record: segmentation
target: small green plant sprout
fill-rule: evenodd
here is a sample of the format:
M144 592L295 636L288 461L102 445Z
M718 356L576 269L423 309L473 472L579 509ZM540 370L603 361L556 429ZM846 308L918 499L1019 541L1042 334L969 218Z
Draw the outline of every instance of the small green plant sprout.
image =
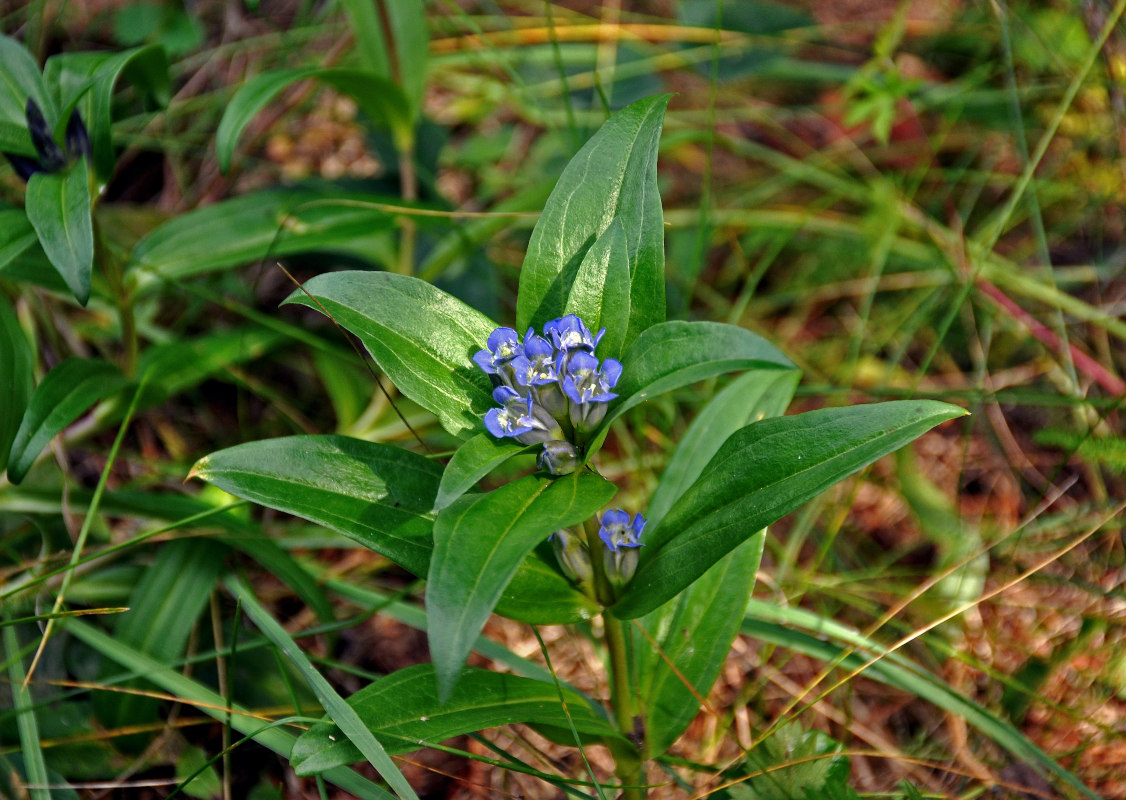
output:
M427 580L425 598L432 667L413 668L375 682L348 701L381 743L395 751L504 722L523 721L572 744L605 743L616 757L620 792L627 798L643 797L647 762L662 755L697 713L699 692L707 693L739 628L758 566L767 526L835 483L964 411L940 402L916 400L834 408L781 417L797 382L794 363L766 340L738 326L711 322L665 321L662 212L656 182L657 145L668 96L641 99L612 116L567 165L534 230L520 279L515 326L501 325L424 280L387 272L336 272L313 277L290 301L320 309L357 336L402 394L434 415L459 445L446 464L394 445L335 436L295 436L240 445L202 458L192 472L235 495L301 516L351 537ZM567 724L561 726L557 706L534 708L522 699L545 689L535 679L496 675L464 666L487 619L494 612L533 624L570 623L601 615L611 698L567 697ZM722 398L732 413L706 431L692 431L675 453L648 509L628 510L613 501L619 489L599 474L597 455L617 419L663 393L737 370L755 387ZM341 720L331 716L300 739L291 757L299 773L318 773L362 758ZM475 487L511 457L535 452L537 470L485 492Z

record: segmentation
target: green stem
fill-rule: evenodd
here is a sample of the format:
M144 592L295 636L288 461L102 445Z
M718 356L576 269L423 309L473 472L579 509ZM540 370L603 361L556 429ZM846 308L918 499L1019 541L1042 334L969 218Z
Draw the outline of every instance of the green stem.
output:
M400 220L401 229L398 272L405 275L410 275L414 273L415 249L417 234L417 224L411 216L403 216ZM401 197L405 201L412 202L418 199L418 185L414 162L414 149L413 142L399 150L399 164Z
M623 785L622 800L644 800L645 790L640 786L643 782L643 763L636 741L635 720L637 716L631 691L629 662L626 644L625 622L603 613L606 646L608 651L612 710L619 731L633 746L623 742L611 745L611 750L615 759L617 775ZM613 603L615 593L606 576L603 558L604 545L598 535L598 524L596 520L588 520L584 525L594 576L596 597L604 607Z

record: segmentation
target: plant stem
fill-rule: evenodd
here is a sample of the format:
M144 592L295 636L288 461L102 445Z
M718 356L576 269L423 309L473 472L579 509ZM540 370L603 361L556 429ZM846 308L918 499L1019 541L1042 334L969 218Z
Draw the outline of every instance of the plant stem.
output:
M622 800L644 800L645 790L639 786L643 781L643 762L636 744L634 703L630 687L630 672L626 641L625 623L605 613L602 616L609 659L611 705L618 730L633 746L623 743L611 745L611 750L615 760L617 775L623 785ZM605 606L613 604L614 591L605 574L603 558L604 545L598 535L598 522L589 519L583 526L590 554L597 600Z
M400 217L401 228L398 273L410 276L414 272L415 250L417 227L415 220L409 216ZM414 163L414 150L413 143L408 147L402 147L399 151L400 190L402 199L408 203L418 199L417 175Z

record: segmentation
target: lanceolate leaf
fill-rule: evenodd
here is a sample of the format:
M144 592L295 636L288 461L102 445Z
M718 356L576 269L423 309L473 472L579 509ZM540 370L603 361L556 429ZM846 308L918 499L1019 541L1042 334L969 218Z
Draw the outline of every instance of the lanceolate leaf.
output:
M765 539L765 531L760 531L719 561L681 594L640 620L646 635L633 634L641 703L646 715L646 747L651 756L660 755L673 743L699 711L699 697L707 697L737 633L753 586ZM751 421L780 415L789 403L798 380L797 370L752 370L734 380L705 406L682 437L648 506L647 515L655 530L668 509L699 476L728 436Z
M402 393L438 416L440 423L450 433L465 438L482 430L484 413L495 404L492 399L492 385L487 375L472 361L472 354L484 347L489 334L497 327L486 317L455 298L418 279L389 273L344 271L317 276L305 284L304 291L295 292L286 302L297 302L326 312L363 342L375 360Z
M560 701L559 691L553 683L479 669L468 668L463 671L453 692L445 703L437 695L434 667L429 664L420 664L396 672L369 685L346 700L390 754L409 752L428 744L439 743L456 735L517 722L540 724L566 729L570 720L581 735L609 738L618 736L608 721L594 710L587 699L573 690L563 689L566 711ZM298 775L308 775L361 760L359 752L333 724L326 722L315 726L299 738L290 759Z
M586 252L617 216L625 233L631 273L631 307L625 342L626 348L643 330L665 319L663 217L656 179L657 149L668 95L642 99L614 114L571 160L560 177L533 232L521 272L517 310L517 330L524 331L529 325L541 330L543 323L563 315L570 288Z
M383 210L333 201L326 192L294 189L271 189L220 202L179 215L154 230L138 242L131 255L133 264L167 279L177 280L220 269L242 265L268 258L318 250L348 252L350 241L391 225L393 218ZM365 198L370 201L379 199L369 194Z
M356 100L358 105L374 122L387 124L398 136L409 130L411 114L408 103L401 89L389 79L367 71L310 67L270 72L260 75L241 86L227 105L216 133L216 148L221 168L225 172L229 167L232 154L241 134L257 113L284 89L296 82L308 79L314 79L325 82Z
M191 473L236 496L322 524L390 558L415 574L425 575L429 564L433 519L429 517L441 473L440 465L404 449L341 436L322 436L294 436L248 443L210 454L197 463Z
M83 158L69 168L57 173L37 172L29 178L25 200L25 206L28 217L36 231L43 250L81 304L85 305L89 298L94 249L91 200L87 162Z
M534 625L567 624L590 620L600 611L600 606L576 588L572 582L538 556L538 552L532 552L522 563L504 591L494 610L496 614Z
M587 454L594 452L607 435L611 423L627 410L658 395L704 379L728 372L747 369L795 369L793 362L763 338L743 328L723 323L671 321L656 325L645 332L622 356L623 370L621 378L615 390L620 396L594 437Z
M939 402L919 400L826 409L795 416L761 420L738 431L723 445L691 488L677 501L654 531L647 533L641 564L624 597L612 608L615 615L626 618L638 617L669 600L751 535L854 472L906 444L941 422L965 414L962 409Z
M613 498L615 486L584 469L557 480L532 475L485 494L464 496L440 512L434 531L435 550L430 567L426 592L426 604L430 620L429 643L437 675L440 697L448 697L476 637L522 561L535 546L557 530L586 520Z
M13 483L21 482L39 454L54 436L65 428L92 405L114 393L128 382L116 366L97 359L70 358L60 363L45 376L33 394L10 450L9 477Z
M444 470L435 503L435 510L439 510L447 506L470 489L480 480L501 464L516 455L531 450L539 445L529 447L510 439L498 439L486 431L466 440L454 453Z
M604 327L606 332L597 349L600 357L620 358L630 316L630 265L625 233L620 219L615 219L589 249L582 261L566 302L565 313L578 315L593 333Z
M14 310L6 299L0 299L0 408L6 409L0 416L0 470L7 467L10 446L17 433L20 423L30 399L33 386L32 357L30 344L20 325Z

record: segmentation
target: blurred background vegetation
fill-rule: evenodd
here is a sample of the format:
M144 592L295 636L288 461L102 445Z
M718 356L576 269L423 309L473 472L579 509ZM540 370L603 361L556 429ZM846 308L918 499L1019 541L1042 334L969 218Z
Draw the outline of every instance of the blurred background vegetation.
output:
M419 100L406 137L347 87L306 80L286 85L217 152L219 121L245 81L277 69L355 67L366 53L354 0L39 1L0 5L0 28L37 57L159 45L167 56L167 97L127 74L112 96L114 166L95 212L100 232L123 277L95 265L91 301L82 308L49 273L39 246L0 232L0 292L31 344L36 382L68 357L99 358L148 379L142 392L116 386L54 440L19 483L0 479L0 585L5 683L18 682L36 650L33 714L15 714L8 689L0 689L0 786L12 793L38 763L51 781L75 784L51 797L322 797L339 791L293 775L281 757L205 714L200 704L238 702L267 718L320 711L298 674L246 621L220 578L239 573L344 695L378 675L426 658L418 585L387 561L326 530L242 504L184 478L199 456L244 441L301 432L335 432L422 449L405 423L438 455L454 444L430 418L377 381L345 336L319 315L281 303L299 281L328 270L359 267L405 271L435 282L499 321L512 320L516 282L529 231L563 165L612 110L651 93L673 92L658 163L665 208L669 317L731 321L768 337L804 369L795 409L915 396L949 400L974 412L823 496L773 529L746 629L701 715L674 751L689 764L726 764L780 718L829 734L851 753L851 784L865 796L1054 797L1060 791L983 730L1010 722L1104 797L1126 797L1126 556L1119 522L1126 464L1122 419L1126 286L1126 29L1118 22L1124 3L1105 0L805 0L427 1L425 34L395 29L386 76ZM401 766L426 796L559 796L559 787L488 764L497 744L549 774L579 775L576 757L517 727L454 743L477 758L426 750ZM661 398L622 425L600 466L638 509L710 386ZM835 621L908 658L940 688L927 692L862 675L840 661L851 645L825 627ZM549 628L554 668L575 685L602 692L587 638ZM541 658L528 626L496 618L487 632L520 657ZM61 591L70 610L126 609L53 627L14 620L47 614ZM665 797L717 788L719 782L670 762ZM23 206L24 182L0 168L0 215ZM734 797L805 797L796 766L782 795L751 782ZM801 760L800 745L782 738L774 764ZM985 717L969 719L950 693L976 700Z

